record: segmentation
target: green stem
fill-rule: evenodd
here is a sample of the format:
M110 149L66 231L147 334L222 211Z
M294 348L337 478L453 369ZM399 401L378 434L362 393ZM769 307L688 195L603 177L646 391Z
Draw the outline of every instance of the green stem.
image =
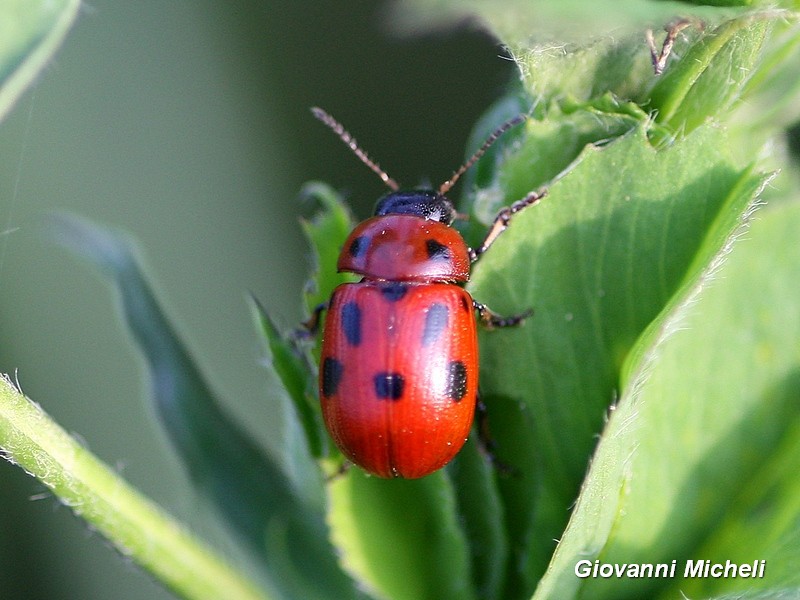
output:
M0 15L7 27L4 31L9 34L9 39L2 40L6 45L4 49L7 58L10 51L19 51L22 58L17 64L3 64L4 56L0 56L0 120L10 110L22 94L32 83L52 57L65 38L77 15L81 5L80 0L62 0L58 2L30 2L26 0L4 1ZM21 42L16 38L23 32ZM4 69L10 69L10 73L6 74ZM18 42L21 47L13 47Z
M38 406L18 391L7 376L0 374L0 447L5 457L41 481L78 515L99 530L123 555L128 556L181 597L188 599L264 600L267 596L242 574L233 569L217 554L188 532L154 503L139 493L107 466L69 435Z

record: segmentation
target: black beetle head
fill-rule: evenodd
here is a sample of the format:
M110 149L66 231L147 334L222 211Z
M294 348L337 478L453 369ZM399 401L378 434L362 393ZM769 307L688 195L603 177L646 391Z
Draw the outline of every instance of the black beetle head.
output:
M457 214L452 202L443 195L433 190L411 190L392 192L382 197L376 205L375 216L380 216L394 214L405 214L419 216L428 220L437 221L449 225L453 222Z

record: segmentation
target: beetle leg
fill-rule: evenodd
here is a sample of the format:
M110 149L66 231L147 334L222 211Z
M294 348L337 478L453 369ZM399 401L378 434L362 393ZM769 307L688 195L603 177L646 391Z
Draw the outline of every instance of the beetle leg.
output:
M496 443L490 434L487 409L485 404L482 400L479 391L476 406L476 420L478 428L478 437L482 448L488 455L492 455L493 451L496 446Z
M475 249L470 249L470 258L473 263L490 247L499 236L508 226L511 220L512 216L521 210L537 202L546 195L546 190L532 192L525 197L504 208L499 211L481 245Z
M315 337L318 334L321 320L321 315L329 306L329 302L324 302L315 307L309 319L301 323L301 329L296 330L295 335L298 339L306 339Z
M346 474L354 464L348 460L344 460L333 473L329 474L325 477L325 483L331 483L338 480Z
M519 476L519 471L510 465L500 460L495 453L496 443L491 434L489 426L488 413L486 406L481 399L479 393L476 405L476 419L478 430L478 438L479 446L491 463L501 474Z
M527 318L533 314L533 310L531 309L519 314L503 317L492 311L485 305L478 302L473 299L473 304L474 308L478 313L481 323L488 329L516 326L520 324Z
M682 18L664 27L667 34L659 51L656 47L652 29L647 29L645 33L646 42L650 51L651 59L655 75L659 75L663 73L668 59L672 51L675 42L680 32L693 24L692 20L686 18Z

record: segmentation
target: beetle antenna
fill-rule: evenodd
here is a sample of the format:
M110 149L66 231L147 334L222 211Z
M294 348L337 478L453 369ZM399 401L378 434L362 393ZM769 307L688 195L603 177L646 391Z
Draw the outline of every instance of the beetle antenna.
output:
M312 107L311 111L315 117L331 129L351 150L363 163L379 176L384 183L393 191L397 191L399 187L398 183L393 179L375 162L371 160L365 151L360 148L357 142L348 131L328 113L319 107Z
M527 119L527 115L520 114L502 124L489 136L478 150L447 180L440 186L438 192L442 195L446 194L455 184L462 175L477 162L494 143L509 129L523 122Z

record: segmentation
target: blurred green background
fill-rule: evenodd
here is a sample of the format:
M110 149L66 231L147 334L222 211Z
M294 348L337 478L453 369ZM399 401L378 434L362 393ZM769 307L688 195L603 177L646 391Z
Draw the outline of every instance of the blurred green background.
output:
M402 37L391 32L389 3L361 1L144 1L96 0L86 5L58 55L0 128L0 371L16 374L23 390L136 486L231 554L235 550L209 518L210 510L191 491L148 406L141 361L123 327L111 288L90 268L50 242L44 222L48 212L69 211L125 231L136 239L160 298L222 398L267 447L282 418L259 364L261 352L244 297L251 290L287 328L300 319L299 299L308 260L297 217L312 208L298 201L300 185L311 178L326 181L348 194L357 216L365 217L384 188L307 109L317 103L339 118L378 162L405 185L444 180L459 165L470 126L515 75L513 67L492 40L467 23L454 30ZM112 549L37 482L0 460L0 599L171 598Z

